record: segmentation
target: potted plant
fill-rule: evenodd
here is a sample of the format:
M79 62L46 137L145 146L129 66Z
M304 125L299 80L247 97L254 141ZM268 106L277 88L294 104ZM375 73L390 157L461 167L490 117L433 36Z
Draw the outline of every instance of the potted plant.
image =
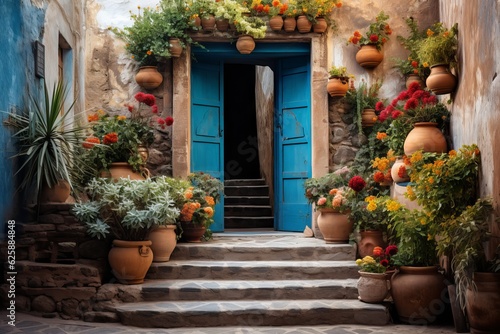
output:
M22 175L21 189L28 189L33 186L37 202L65 202L76 184L77 176L88 174L90 170L86 160L74 152L74 147L80 146L85 136L85 128L69 118L75 102L67 107L66 102L68 90L60 80L55 84L50 92L45 83L42 97L38 99L31 95L27 109L20 113L10 112L5 124L14 128L15 132L13 136L19 142L19 152L14 156L24 159L15 175Z
M215 211L215 205L219 202L221 194L223 191L223 185L221 181L206 173L199 172L188 175L188 181L192 184L185 192L180 216L179 218L181 230L181 234L184 240L188 242L201 242L202 239L207 240L211 239L211 231L208 229L213 222L213 218Z
M330 17L330 15L334 8L341 7L341 2L337 0L297 0L297 12L298 16L297 21L297 27L300 33L305 33L310 32L312 27L316 24L316 28L315 32L322 33L326 30L328 24L333 22Z
M227 21L229 25L234 24L235 21L239 21L242 17L244 12L245 14L248 10L247 7L235 0L227 0L217 3L214 9L214 14L216 18L216 25L218 30L221 31L220 26L220 21Z
M101 178L94 178L89 183L86 189L90 201L76 203L72 211L76 218L86 225L88 235L100 239L110 235L113 239L113 246L109 252L108 259L114 275L119 282L126 284L135 284L142 283L154 257L150 247L152 242L146 239L151 229L156 226L173 225L179 215L179 211L170 195L170 184L163 179L132 180L123 178L115 181Z
M147 146L153 142L155 124L161 127L172 124L174 120L170 117L163 119L156 116L158 109L153 95L140 92L135 95L136 103L127 105L127 115L119 115L111 116L101 110L88 116L91 128L91 134L83 143L85 159L91 163L99 176L103 172L111 172L111 177L130 177L142 180L148 173L145 167L146 162L140 151L140 147ZM124 174L114 174L117 168L124 169Z
M400 59L394 58L395 67L397 68L406 80L406 88L408 89L410 84L415 81L418 82L422 90L425 86L425 80L429 74L428 68L424 67L418 56L419 43L426 37L426 31L419 30L418 23L413 17L410 17L405 20L409 32L409 36L405 37L398 35L397 39L400 43L409 53L408 57L405 59Z
M427 87L432 90L435 94L446 94L450 93L455 89L457 81L456 77L450 72L450 68L456 68L457 64L456 55L458 48L458 25L456 24L450 29L445 28L443 24L439 22L427 30L427 38L421 40L418 46L417 54L423 65L431 67L431 72L426 81Z
M250 54L254 50L255 46L255 38L264 38L266 33L267 27L264 21L260 17L252 16L242 16L240 20L236 22L236 31L240 34L236 43L236 47L241 54Z
M338 66L332 65L329 71L329 76L330 74L329 80L327 86L327 91L331 97L344 97L349 89L349 79L353 77L353 75L348 73L346 66Z
M372 247L369 254L365 256L361 259L357 259L356 262L360 269L358 272L360 275L357 285L359 297L361 301L369 303L380 303L386 298L389 292L389 283L387 279L386 272L391 265L391 257L397 253L398 249L396 245L390 245L385 248L379 247Z
M286 8L283 13L284 17L284 31L290 33L295 31L297 23L296 18L298 12L297 5L297 1L295 0L288 0L286 4Z
M377 81L370 86L363 80L362 81L357 88L349 90L346 95L346 99L349 105L353 115L353 122L357 127L359 135L363 133L363 128L371 127L377 122L377 116L375 108L380 99L378 98L378 94L383 82Z
M438 101L436 96L427 91L421 89L418 83L412 83L408 89L402 92L386 107L380 113L379 118L386 119L390 116L393 119L391 125L387 130L387 137L385 138L397 156L402 156L404 152L408 157L414 152L421 149L428 152L436 152L441 153L446 151L447 145L445 136L443 134L449 121L450 113L444 104Z
M389 36L392 34L392 30L387 21L390 17L382 11L377 16L374 22L370 24L366 32L366 36L363 36L357 29L349 39L347 44L351 43L360 46L360 48L356 55L356 60L363 68L373 68L379 65L383 59L383 55L381 52L382 46L389 40Z

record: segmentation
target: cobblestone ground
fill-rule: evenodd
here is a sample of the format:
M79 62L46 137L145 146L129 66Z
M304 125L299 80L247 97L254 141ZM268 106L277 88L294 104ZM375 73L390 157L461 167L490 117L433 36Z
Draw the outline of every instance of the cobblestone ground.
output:
M14 327L7 324L7 312L1 311L0 333L58 334L73 333L96 334L108 334L119 333L127 334L144 333L157 334L161 333L176 334L238 334L251 333L274 334L287 334L291 333L302 334L401 334L450 334L456 332L452 326L421 326L399 325L390 325L379 327L356 325L319 326L305 327L226 327L159 329L150 329L124 326L120 324L111 324L89 323L81 321L76 321L57 319L48 319L20 313L16 314L16 326Z

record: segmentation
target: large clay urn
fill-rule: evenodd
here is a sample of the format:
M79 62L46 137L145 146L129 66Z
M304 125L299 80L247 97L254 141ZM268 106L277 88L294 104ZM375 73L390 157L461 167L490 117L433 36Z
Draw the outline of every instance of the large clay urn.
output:
M426 81L427 88L437 95L448 94L454 91L457 83L457 77L451 73L448 64L437 64L432 66L431 67L431 72Z
M500 320L498 316L500 313L500 273L478 272L473 273L473 280L475 287L470 287L466 293L466 306L467 316L469 321L471 333L485 333L489 334L498 333L500 328Z
M108 254L108 260L113 274L120 283L127 284L138 284L143 283L146 274L153 260L153 253L151 250L151 241L147 240L143 241L135 241L113 240L113 246Z
M383 58L383 53L377 49L376 45L369 44L367 45L362 45L359 50L356 54L356 60L361 67L368 68L373 68L377 66L382 62Z
M414 124L414 128L408 133L404 143L404 153L408 156L419 150L426 152L444 153L447 149L446 139L441 131L437 127L437 123L431 122L419 122Z
M151 90L157 88L163 81L163 76L158 71L156 66L141 66L139 70L135 77L135 79L138 85L146 89Z
M378 246L379 247L385 248L386 244L383 238L383 232L376 230L365 230L360 232L360 240L358 243L358 253L361 258L368 256L373 256L373 249Z

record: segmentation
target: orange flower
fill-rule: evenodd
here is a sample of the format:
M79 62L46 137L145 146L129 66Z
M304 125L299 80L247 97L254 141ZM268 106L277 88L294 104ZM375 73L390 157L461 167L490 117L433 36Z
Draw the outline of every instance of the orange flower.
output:
M186 190L184 194L184 197L187 199L191 199L193 196L193 194L191 190Z
M374 172L374 181L380 183L380 182L384 182L385 178L383 173L379 171L378 170L375 174Z
M272 2L272 6L277 7L280 5L280 1L279 0L275 0Z
M207 204L207 205L212 206L216 205L215 204L214 198L211 196L205 196L205 200Z
M206 214L210 217L212 217L214 213L214 210L210 207L206 207L203 209Z
M123 120L127 119L127 117L123 115L119 115L118 117L117 115L117 120Z
M87 149L93 148L92 147L96 144L100 144L100 139L94 136L89 136L82 144L83 147Z
M337 194L338 190L339 189L332 189L328 192L330 193L328 194L333 196Z
M431 29L427 29L426 33L428 37L429 37L433 35L434 35L434 33Z
M381 256L384 252L382 248L378 246L377 246L375 247L374 247L373 251L373 255L377 257Z
M383 132L377 132L377 136L375 137L379 140L382 140L386 138L388 136L387 133Z
M358 37L358 38L362 36L360 32L356 30L353 35L354 37Z
M107 145L118 142L118 136L116 132L113 132L106 134L103 139L103 143Z
M94 114L88 115L88 122L98 121L99 119L99 117L97 113L92 113Z
M337 9L338 8L342 7L342 3L340 2L336 4Z

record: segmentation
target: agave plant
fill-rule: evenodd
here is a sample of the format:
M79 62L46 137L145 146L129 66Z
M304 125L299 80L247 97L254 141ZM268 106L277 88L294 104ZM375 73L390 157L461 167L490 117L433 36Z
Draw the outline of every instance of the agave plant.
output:
M36 191L39 195L43 185L51 188L56 185L62 180L68 182L72 189L77 175L86 172L86 165L75 151L76 147L80 146L84 138L84 127L74 124L69 116L75 101L63 111L68 91L62 82L57 82L50 93L46 85L44 85L44 94L40 100L31 95L28 108L21 113L11 112L5 123L15 128L14 138L18 139L19 147L19 152L14 156L22 159L21 165L16 174L22 174L22 181L19 188L24 189L34 185Z

